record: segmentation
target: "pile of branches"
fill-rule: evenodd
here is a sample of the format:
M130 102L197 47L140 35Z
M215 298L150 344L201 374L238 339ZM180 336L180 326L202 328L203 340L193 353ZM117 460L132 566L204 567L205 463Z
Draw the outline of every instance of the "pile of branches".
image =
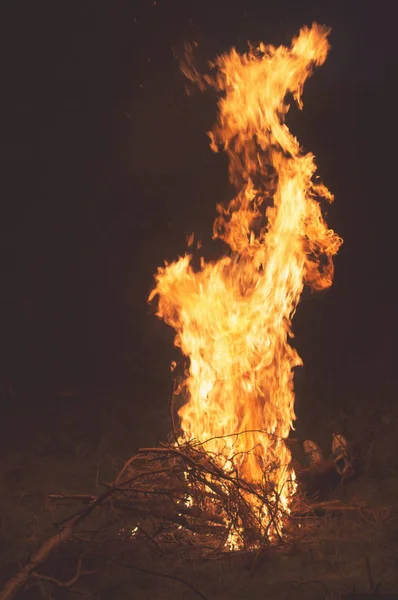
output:
M114 510L120 511L133 527L124 533L139 543L146 540L168 552L188 545L202 555L215 554L226 550L247 549L269 543L271 537L280 537L280 522L283 517L281 504L275 486L272 482L271 472L278 467L269 467L260 484L254 484L239 476L237 470L226 471L222 467L222 460L206 451L201 443L189 442L177 446L173 445L142 449L126 463L111 487L112 493L107 500Z

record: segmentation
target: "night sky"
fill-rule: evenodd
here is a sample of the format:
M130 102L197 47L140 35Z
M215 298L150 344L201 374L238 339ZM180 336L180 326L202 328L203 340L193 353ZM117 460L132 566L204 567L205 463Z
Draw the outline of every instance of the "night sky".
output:
M382 393L396 397L396 255L397 99L398 56L394 2L332 1L198 0L141 0L134 2L3 2L1 9L1 235L2 287L1 300L0 371L3 387L11 382L15 390L12 400L2 391L1 403L39 403L64 389L113 389L115 403L127 395L140 411L144 400L156 396L156 403L168 402L169 364L174 355L171 331L153 316L154 310L146 302L156 267L185 251L185 234L195 230L209 256L218 250L210 242L216 203L231 198L225 157L211 153L206 135L216 116L216 98L213 93L185 95L185 82L176 59L186 42L197 41L199 61L205 62L234 45L244 51L247 40L288 45L301 26L316 21L331 27L332 50L326 62L305 85L303 113L293 109L287 122L306 150L314 152L322 180L336 196L326 220L346 240L337 258L334 288L320 294L305 293L294 322L295 342L306 364L297 375L298 396L311 396L301 405L310 406L322 392L324 403L356 393L358 401L377 402Z

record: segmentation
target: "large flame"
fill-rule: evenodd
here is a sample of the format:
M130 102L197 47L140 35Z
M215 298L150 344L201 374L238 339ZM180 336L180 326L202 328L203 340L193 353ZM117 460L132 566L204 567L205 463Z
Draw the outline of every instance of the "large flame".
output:
M315 65L323 65L329 49L327 28L315 24L310 28L303 27L290 48L261 45L240 56L235 49L217 58L211 66L215 75L200 77L191 65L183 67L184 73L201 86L212 86L220 93L218 121L210 133L211 147L216 152L220 145L229 156L229 177L239 192L226 208L219 205L213 234L227 243L232 251L215 262L201 263L200 271L193 268L189 254L157 270L155 287L150 297L158 296L158 314L176 330L175 343L191 361L186 382L189 400L179 412L185 439L210 440L204 445L208 451L217 454L225 469L236 471L251 482L261 482L267 472L284 507L288 506L294 487L290 453L285 443L294 422L293 368L302 364L298 353L290 345L292 319L305 283L317 291L331 286L333 275L332 258L343 241L325 224L318 199L334 200L327 188L312 181L316 169L313 154L304 153L284 122L289 106L286 99L289 92L300 108L303 85Z

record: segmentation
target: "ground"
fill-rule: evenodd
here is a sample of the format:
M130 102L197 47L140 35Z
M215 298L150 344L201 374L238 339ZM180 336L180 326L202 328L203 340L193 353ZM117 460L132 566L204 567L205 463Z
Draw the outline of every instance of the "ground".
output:
M359 403L354 397L338 410L333 404L321 417L313 413L313 419L318 420L318 440L327 454L331 430L338 428L353 440L362 459L356 478L341 485L327 496L327 500L335 499L354 508L336 513L320 511L316 517L292 516L291 532L283 545L260 553L231 554L217 560L192 560L186 552L171 564L167 556L130 556L129 568L103 558L108 550L101 553L96 574L83 576L75 588L83 597L114 600L156 598L160 600L199 597L198 593L209 600L277 598L339 598L347 592L398 592L398 532L398 457L395 451L395 440L398 434L398 411L389 397L372 405ZM59 406L35 421L35 429L28 424L34 422L15 411L12 423L8 422L8 431L25 428L22 443L3 432L0 482L1 496L0 547L1 581L6 581L44 540L55 533L54 524L70 514L71 506L56 508L47 499L49 492L98 494L103 482L112 480L114 466L142 446L155 444L167 435L167 402L156 404L138 416L127 400L113 404L110 399L102 398L102 412L93 413L89 399L78 398L58 399ZM20 598L73 598L76 593L43 581L18 594ZM61 550L41 571L51 573L55 564L65 564L65 579L70 578L75 562ZM84 415L79 407L84 399L87 409ZM113 549L108 556L115 556Z

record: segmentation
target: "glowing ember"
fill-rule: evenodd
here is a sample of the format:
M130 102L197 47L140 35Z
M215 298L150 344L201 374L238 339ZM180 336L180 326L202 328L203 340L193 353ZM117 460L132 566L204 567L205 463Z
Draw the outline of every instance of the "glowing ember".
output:
M232 251L216 262L202 263L199 271L193 270L190 254L158 270L155 287L149 298L158 297L158 315L176 330L175 343L190 360L189 375L185 382L189 400L179 412L185 440L196 439L205 443L206 450L217 455L224 470L254 483L271 482L272 494L286 511L295 488L290 453L285 443L294 420L293 368L303 363L297 353L289 344L291 320L306 282L315 291L331 286L333 275L332 257L343 242L324 222L318 200L322 197L330 202L334 199L327 188L311 181L316 169L313 155L304 153L284 122L288 107L286 97L289 92L300 108L303 85L315 65L323 65L329 48L326 28L315 24L310 28L303 28L290 48L261 45L240 56L235 49L219 57L212 65L216 74L202 79L190 65L183 68L185 74L201 86L212 86L220 93L218 121L210 134L212 150L217 151L219 144L228 154L230 179L239 191L227 207L217 206L218 214L214 224L214 235L227 243ZM259 506L267 533L267 509Z

